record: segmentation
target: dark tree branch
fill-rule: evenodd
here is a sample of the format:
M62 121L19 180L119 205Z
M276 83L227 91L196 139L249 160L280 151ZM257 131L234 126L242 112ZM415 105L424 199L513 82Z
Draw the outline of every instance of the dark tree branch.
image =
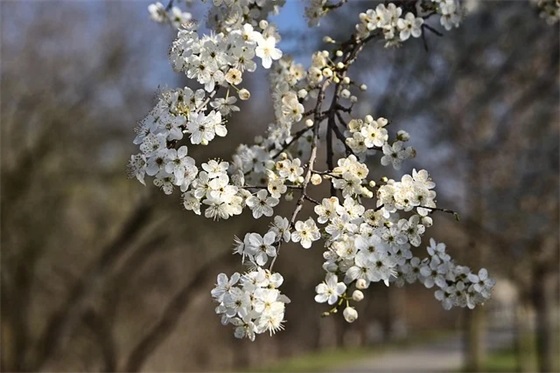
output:
M140 233L150 220L153 210L153 205L146 198L130 213L117 236L102 250L102 254L76 282L63 305L49 319L46 329L37 344L36 355L31 362L30 370L39 370L51 355L57 351L67 334L79 320L86 300L94 291L106 275L129 248L131 243Z
M96 339L102 355L104 364L102 372L115 372L117 367L117 346L115 342L111 327L106 320L92 309L88 309L84 314L83 319L86 325L90 328Z
M193 294L202 288L205 283L211 269L229 261L231 257L231 251L225 251L209 261L198 269L194 277L189 278L182 288L176 294L167 305L165 309L157 322L135 346L129 356L123 369L128 372L138 372L146 361L161 344L171 333L185 310L188 306Z

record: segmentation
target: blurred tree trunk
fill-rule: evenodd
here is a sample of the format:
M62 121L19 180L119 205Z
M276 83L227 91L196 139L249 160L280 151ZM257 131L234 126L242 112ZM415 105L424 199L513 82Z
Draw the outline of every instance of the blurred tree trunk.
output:
M478 372L482 371L482 366L486 356L485 334L486 316L484 307L478 307L472 310L466 308L465 339L465 371L470 372Z
M522 373L532 371L531 362L532 350L530 341L531 329L529 323L528 305L523 297L519 300L519 304L516 306L515 315L515 325L514 344L514 348L516 359L517 371Z
M486 313L484 307L479 306L471 310L466 308L465 339L465 368L467 372L478 372L482 370L482 365L485 359L486 351L485 341ZM467 180L472 209L471 216L475 222L482 222L484 218L484 204L482 192L483 190L483 180L482 169L485 158L484 152L479 150L475 147L467 150L468 159L471 161L468 170ZM481 268L484 264L484 251L483 244L476 240L478 227L470 226L469 231L472 238L469 244L472 257L472 265L476 268ZM486 124L484 120L479 120L476 126L476 132L479 134Z
M555 371L555 350L554 346L556 330L556 324L554 317L555 283L554 268L551 272L551 263L546 256L540 260L536 261L533 267L532 286L532 295L531 300L536 313L536 344L538 372L551 372ZM542 247L536 250L544 252L549 252L554 249L554 239L544 239L541 245L550 247Z
M407 335L408 326L406 323L406 314L405 310L406 306L406 293L404 288L398 288L396 287L389 289L388 294L389 322L390 327L388 336L391 341L400 341L406 339Z

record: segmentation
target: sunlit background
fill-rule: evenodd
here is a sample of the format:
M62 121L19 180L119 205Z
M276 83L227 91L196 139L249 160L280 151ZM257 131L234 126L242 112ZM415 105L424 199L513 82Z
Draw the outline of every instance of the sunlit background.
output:
M398 49L384 49L382 43L369 45L350 73L369 87L355 108L355 116L389 117L395 128L408 130L418 156L397 172L383 170L372 161L369 168L380 176L396 177L415 168L429 170L437 185L438 205L458 212L460 220L440 211L426 237L445 242L451 255L474 270L485 266L497 281L492 300L476 310L444 311L431 290L419 285L386 288L383 284L370 288L358 309L361 318L349 326L339 315L321 318L324 307L313 302L314 286L322 280L322 250L319 244L307 251L295 245L284 250L276 265L286 278L282 289L293 301L287 308L285 330L272 337L263 334L254 342L236 340L230 327L222 327L209 294L218 273L243 270L238 257L232 255L233 237L251 230L263 231L265 223L253 220L249 213L217 224L183 210L179 196L166 197L152 185L144 186L126 176L126 162L134 150L134 126L152 108L159 88L183 86L188 82L172 70L166 56L175 32L149 20L146 1L1 1L1 15L1 371L372 371L554 371L558 370L559 305L559 25L548 25L528 1L469 2L472 11L460 28L439 36L430 32ZM313 50L328 48L321 40L325 34L341 41L351 33L360 11L373 7L369 1L352 1L322 21L320 28L308 29L303 14L304 1L288 0L285 9L275 19L283 36L282 48L306 66ZM194 154L228 159L238 143L249 143L274 120L265 72L259 71L247 83L254 96L228 124L229 136L206 149L197 149ZM195 2L190 11L202 21L205 7Z

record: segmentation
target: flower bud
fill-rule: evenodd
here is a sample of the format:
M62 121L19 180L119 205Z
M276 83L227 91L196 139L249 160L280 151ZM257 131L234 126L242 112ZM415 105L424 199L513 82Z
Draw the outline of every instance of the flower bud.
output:
M308 91L304 89L300 89L297 94L299 98L304 98L308 95Z
M347 89L343 89L341 92L341 96L344 98L349 98L350 96L350 91Z
M349 77L347 76L345 76L342 81L343 83L348 85L348 83L349 85L351 81Z
M335 53L335 54L337 57L341 57L343 56L343 52L341 50L337 50Z
M366 188L367 187L362 187L361 189L361 193L364 197L369 198L373 198L373 192Z
M308 127L313 127L314 123L312 119L308 119L305 121L305 125Z
M358 317L358 314L356 310L352 307L346 307L343 312L344 319L349 323L351 323L355 321Z
M337 68L337 69L341 70L344 69L345 65L344 63L340 62L338 62L336 66Z
M365 84L361 84L359 88L360 88L361 91L366 91L367 89L367 85Z
M425 216L426 217L422 217L421 221L422 225L423 225L427 228L432 226L433 225L433 221L431 217Z
M359 302L364 299L364 295L362 291L359 290L355 290L352 295L352 299L357 302Z
M268 25L268 21L264 20L261 20L259 23L259 27L263 30L267 28L269 24Z
M317 174L313 174L311 177L311 180L310 180L313 185L317 185L321 184L322 180L322 178L321 176Z
M367 281L366 283L365 279L358 279L356 282L356 288L358 289L362 289L362 290L367 288Z
M397 134L397 140L404 141L408 141L410 139L410 135L406 131L402 130L399 130Z
M285 195L285 200L288 202L293 200L294 198L293 192L292 191L288 191Z
M244 89L239 90L238 94L240 99L244 101L249 99L251 95L249 91L247 89L243 88Z

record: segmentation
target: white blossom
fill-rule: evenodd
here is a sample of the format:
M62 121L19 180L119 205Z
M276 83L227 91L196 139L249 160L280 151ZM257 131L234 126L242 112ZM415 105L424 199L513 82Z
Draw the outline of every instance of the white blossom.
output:
M244 274L219 274L211 295L218 304L215 310L224 325L232 324L235 337L252 339L265 332L272 334L284 328L285 307L289 300L279 289L283 282L282 275L271 270L279 256L290 255L283 245L293 240L307 250L319 239L324 239L323 264L325 279L315 287L315 301L333 306L329 314L343 308L343 319L353 323L359 316L352 304L365 298L362 290L377 282L401 285L417 281L435 290L434 295L446 309L456 306L472 308L488 299L495 282L484 268L475 273L467 267L455 264L444 245L431 239L425 251L420 249L426 230L433 225L432 213L437 210L435 184L426 170L414 170L395 180L387 178L381 166L391 166L396 169L415 155L414 148L405 145L411 136L398 128L389 132L389 121L382 117L352 117L352 106L360 100L359 92L368 87L351 74L350 67L369 40L382 40L388 48L421 36L425 19L435 16L446 30L457 26L461 20L461 8L456 0L432 0L428 10L419 1L411 8L389 2L360 13L350 43L325 37L325 49L313 52L308 67L297 63L280 49L280 35L268 16L284 4L284 0L213 0L208 15L209 34L201 32L189 13L176 6L165 7L160 3L151 4L148 9L151 19L178 29L168 55L173 68L190 80L187 87L162 90L153 108L139 124L133 142L139 148L128 164L129 175L143 184L147 178L167 195L179 188L184 209L213 220L228 219L249 209L254 219L274 217L265 233L248 232L234 243L234 251L250 269ZM247 75L257 69L257 57L264 69L270 69L271 97L274 114L263 135L256 136L252 143L239 144L230 161L215 159L202 162L194 157L199 146L210 146L216 138L229 136L229 118L241 109L236 100L251 101L251 92L242 86ZM313 26L332 10L327 0L309 0L305 12ZM281 199L294 206L287 216L279 207ZM333 112L324 110L324 97L333 102ZM251 125L259 125L259 118L251 118ZM323 148L330 135L332 142ZM312 205L315 216L308 215Z

